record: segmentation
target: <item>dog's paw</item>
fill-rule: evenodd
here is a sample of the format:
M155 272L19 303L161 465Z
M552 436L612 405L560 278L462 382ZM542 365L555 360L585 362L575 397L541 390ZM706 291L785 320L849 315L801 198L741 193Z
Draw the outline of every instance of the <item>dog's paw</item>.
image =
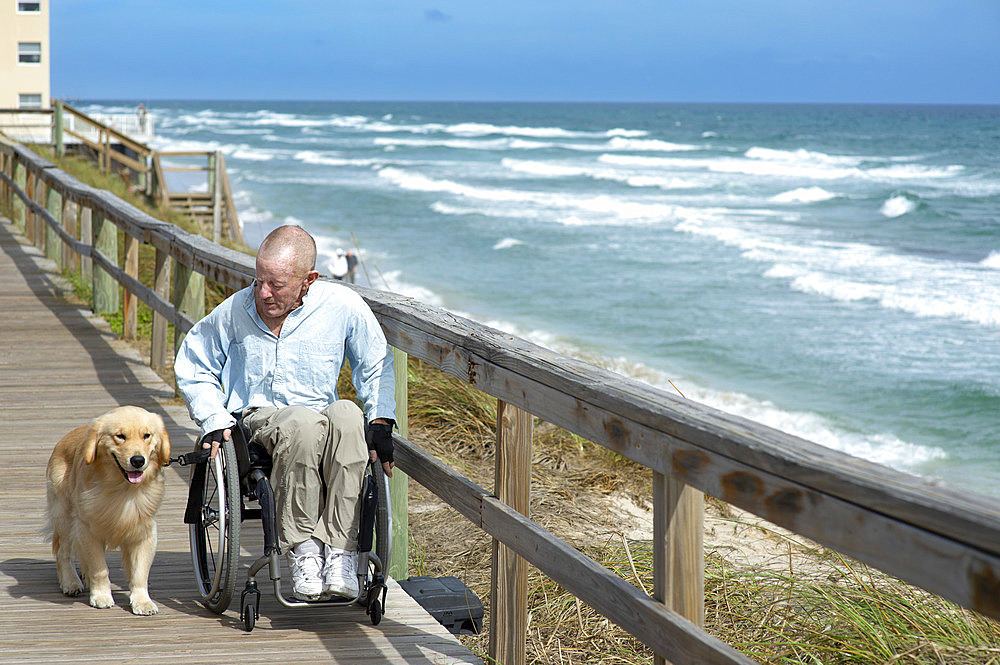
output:
M73 597L77 597L82 593L84 588L82 582L77 580L66 583L60 583L60 589L66 596Z
M114 607L115 603L112 594L109 592L92 592L90 596L89 603L92 607L103 609Z
M147 596L144 598L133 598L131 601L131 608L134 615L153 615L158 613L158 606Z

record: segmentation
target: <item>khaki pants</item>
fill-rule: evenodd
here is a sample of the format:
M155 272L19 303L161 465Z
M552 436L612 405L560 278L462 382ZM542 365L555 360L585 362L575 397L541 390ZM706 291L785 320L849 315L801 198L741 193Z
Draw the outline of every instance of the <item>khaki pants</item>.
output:
M250 408L244 414L242 422L249 432L251 440L261 444L273 457L271 480L275 494L279 543L285 551L311 537L338 548L354 551L357 547L361 484L365 465L369 458L364 432L364 418L361 409L351 401L339 400L319 412L302 406Z

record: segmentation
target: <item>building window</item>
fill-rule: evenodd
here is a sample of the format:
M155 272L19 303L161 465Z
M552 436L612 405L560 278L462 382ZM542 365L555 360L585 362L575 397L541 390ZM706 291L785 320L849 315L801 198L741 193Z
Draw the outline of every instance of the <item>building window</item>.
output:
M37 42L18 42L18 64L41 64L41 43Z
M34 93L20 93L18 96L18 108L23 109L42 109L42 95Z
M41 2L19 1L17 4L17 13L41 13Z

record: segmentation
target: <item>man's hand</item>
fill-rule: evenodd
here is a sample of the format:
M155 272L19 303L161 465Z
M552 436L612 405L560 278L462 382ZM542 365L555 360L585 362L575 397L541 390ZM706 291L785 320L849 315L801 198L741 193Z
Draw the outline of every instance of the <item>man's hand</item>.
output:
M216 430L205 435L202 440L202 449L211 448L210 460L214 460L217 454L218 449L223 441L229 441L231 437L231 429L227 428L222 430Z
M372 463L380 459L386 475L391 478L394 465L393 454L394 447L392 437L393 424L383 419L376 419L369 424L366 434L366 440Z

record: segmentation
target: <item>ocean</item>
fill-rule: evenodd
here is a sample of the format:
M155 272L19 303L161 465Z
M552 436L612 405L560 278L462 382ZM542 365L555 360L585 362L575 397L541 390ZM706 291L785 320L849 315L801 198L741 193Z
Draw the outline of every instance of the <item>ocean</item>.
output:
M835 449L949 485L1000 497L1000 107L791 105L235 102L148 102L159 150L219 150L224 153L246 241L255 246L277 224L301 224L318 238L322 273L338 247L361 251L360 282L404 294L728 412L749 418ZM136 102L77 102L85 112L132 113ZM197 187L200 183L176 181L171 187Z

